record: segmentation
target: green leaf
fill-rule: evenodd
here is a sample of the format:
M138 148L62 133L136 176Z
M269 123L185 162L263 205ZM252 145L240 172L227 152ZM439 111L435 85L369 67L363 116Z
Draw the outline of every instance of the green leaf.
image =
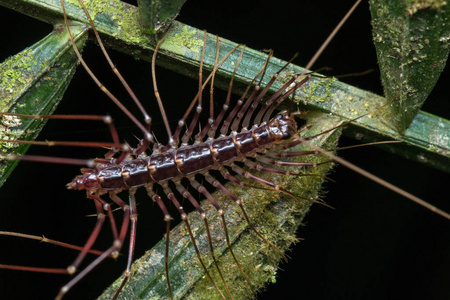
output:
M32 115L48 115L53 113L67 88L75 72L78 60L73 51L67 31L64 25L57 25L52 33L32 46L5 60L0 66L0 111L5 112ZM41 119L33 119L8 116L3 116L0 126L0 139L15 140L35 140L47 120ZM0 142L0 153L5 154L24 154L30 145ZM19 161L0 161L0 186L4 183ZM73 26L73 32L77 45L81 50L86 40L86 25Z
M391 1L386 0L370 0L371 7L373 31L373 37L376 48L385 94L388 99L396 98L392 104L393 108L389 115L389 120L397 131L403 133L410 125L436 83L445 66L450 50L450 8L447 1L441 0L412 1L406 0Z
M140 9L141 13L141 21L145 29L144 31L148 34L153 35L159 32L164 33L178 15L180 11L182 6L187 0L138 0L138 5Z

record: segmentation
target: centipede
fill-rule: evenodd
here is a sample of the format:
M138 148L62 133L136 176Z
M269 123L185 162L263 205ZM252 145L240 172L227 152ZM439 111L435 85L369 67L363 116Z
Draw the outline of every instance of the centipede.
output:
M337 210L331 210L325 207L314 207L307 220L308 226L300 230L299 236L306 239L294 251L289 253L289 262L280 268L288 270L281 272L276 284L269 286L268 291L259 295L260 299L273 299L274 295L279 295L299 285L299 282L305 282L305 291L295 291L308 298L331 297L344 298L350 295L379 297L386 296L399 291L411 293L417 299L421 293L436 293L435 299L448 294L442 286L436 283L437 289L430 288L432 280L438 283L440 278L447 278L444 270L440 277L430 275L428 281L422 280L414 289L412 269L417 269L435 271L437 265L445 269L445 254L449 244L448 239L441 230L449 226L431 213L428 217L421 217L422 210L413 206L412 211L405 207L405 201L395 195L377 193L381 188L374 185L374 192L361 193L354 197L348 195L362 185L367 190L371 184L361 182L360 175L352 175L343 168L339 168L331 177L336 179L337 184L327 183L327 202ZM92 229L92 218L86 217L87 211L92 212L92 203L88 201L80 201L80 193L68 193L65 186L72 177L79 172L79 167L51 165L38 166L30 163L22 162L6 185L1 197L6 203L2 219L6 222L18 222L17 231L30 232L30 227L25 224L32 224L33 233L38 234L42 233L51 238L67 241L69 236L71 243L81 245L85 243L86 237ZM394 158L389 159L389 154L365 147L364 149L350 150L348 155L344 150L341 155L368 169L375 168L380 176L394 182L400 177L409 178L404 186L413 193L431 201L439 192L430 193L429 189L435 190L444 187L449 175L435 171L420 165ZM7 298L28 299L38 293L43 298L53 298L61 286L71 279L67 276L43 275L10 272L2 276L2 285L5 287ZM80 73L75 76L75 81L69 89L57 114L74 113L85 114L88 106L91 114L104 114L106 109L114 116L120 116L121 112L109 104L92 105L92 99L103 99L104 95L99 93L88 77ZM98 266L84 279L79 282L63 299L67 299L98 295L113 279L121 276L126 255L122 253L118 263L106 262ZM161 213L156 206L152 207L147 200L138 200L139 220L139 228L145 228L151 232L138 233L138 240L136 254L138 256L151 247L151 235L156 235L155 239L159 240L165 232L165 225L161 217ZM22 265L30 264L28 256L39 257L36 264L45 265L50 261L52 266L57 265L65 267L71 263L74 257L73 252L66 253L65 249L46 247L40 251L38 246L24 243L19 245L19 250L12 250L15 259L18 255L23 260ZM142 85L142 91L137 91L138 94L152 94L150 79L149 65L129 60L120 54L112 53L114 60L126 78L137 85ZM178 75L158 69L158 84L163 100L167 100L169 92L163 91L173 89L173 84L177 85L187 81L185 88L179 88L184 91L189 90L190 99L197 89L198 81L189 81ZM258 48L271 47L275 48L275 55L290 58L293 53L305 47L293 42L297 40L291 37L289 28L286 32L289 51L279 49L268 41L267 45L247 42L248 37L236 37L229 33L222 34L234 40L245 40L250 46ZM194 22L196 13L201 12L207 16L212 14L211 7L201 8L198 3L188 4L179 19L200 28L204 28L222 35L220 29ZM92 134L91 130L79 129L79 133L73 133L73 128L59 129L63 121L49 122L43 133L44 139L55 140L55 131L60 131L57 139L64 135L63 131L81 135ZM29 154L68 157L80 157L80 151L68 152L71 148L65 149L31 147ZM255 20L256 25L250 28L251 18L241 16L246 24L241 24L246 30L235 30L242 34L246 31L268 31L261 21ZM240 10L244 15L256 7L239 7L231 5L228 11L224 6L219 9L226 14L234 14ZM390 180L395 164L400 164L405 173L415 174L413 184L410 176L396 175ZM83 55L91 66L97 59L95 54L89 54L97 45L90 45ZM263 7L255 11L255 15L266 15L265 20L275 18L276 12L268 13L268 9ZM379 249L381 244L397 243L399 236L406 240L405 244L392 246L394 250ZM397 258L391 269L379 268L375 275L375 265ZM175 124L186 108L182 107L179 112L168 112L171 124ZM285 22L289 15L272 23L296 27L298 21ZM354 201L357 206L362 206L361 202L370 203L370 207L362 210L347 206L349 201ZM34 287L27 296L23 286L17 287L10 282L21 282ZM138 69L128 73L125 67L120 67L120 60L125 60L124 65L138 65ZM101 249L110 246L111 237L99 237L105 239L99 241ZM90 148L87 157L103 157L105 152L101 149L95 154ZM377 231L373 227L386 227L392 235L383 235ZM354 231L352 235L336 230L340 227L352 227ZM360 27L361 18L369 18L366 7L366 16L355 18L353 27ZM411 283L399 284L395 281L396 277L409 278ZM352 63L348 62L349 69L333 71L339 73L352 73ZM406 225L392 225L398 219L409 219ZM375 252L388 252L388 257L376 258ZM324 62L319 64L335 66L336 58L332 57L330 62ZM349 262L354 260L363 265L361 270ZM372 223L371 229L363 229L361 223ZM338 225L334 224L341 215L346 221ZM220 105L220 92L216 91L215 101ZM373 158L378 162L375 166L366 166ZM368 252L367 256L360 256L355 259L357 252ZM38 180L48 172L48 182ZM162 126L161 121L155 120L152 127ZM338 19L327 29L322 29L326 32L331 31ZM418 243L426 244L423 250L416 247ZM53 178L62 176L63 172L71 173L65 178ZM312 250L306 246L311 243L317 243ZM317 30L306 29L299 31L311 33ZM100 133L105 136L109 134L106 128ZM435 181L432 188L425 183L431 181ZM87 92L90 96L86 98L87 86L94 86ZM382 214L389 210L393 215L387 216ZM16 191L24 192L23 196L18 197ZM317 4L312 6L310 10L318 10ZM42 224L43 228L35 229L36 224ZM435 266L428 258L434 256ZM115 119L116 125L120 128L120 120ZM162 131L155 136L163 136L166 132ZM350 5L347 6L338 18L343 15ZM329 228L331 233L324 233L325 228ZM18 241L7 241L11 246ZM127 141L136 141L132 135ZM280 10L287 8L280 3ZM368 278L364 283L360 277ZM358 55L347 53L354 58ZM81 99L86 99L86 103L82 104ZM303 43L309 38L301 38ZM138 73L147 74L134 77ZM380 203L385 198L390 201ZM101 282L108 277L106 284ZM347 50L340 50L340 55ZM120 135L127 134L120 130ZM432 180L430 174L436 175ZM359 228L355 233L354 226ZM359 42L360 38L352 38ZM350 30L350 35L356 33ZM353 43L352 48L358 48ZM158 111L156 105L153 111ZM139 130L134 135L139 136ZM151 216L147 211L153 211ZM29 249L32 253L24 252ZM384 272L391 274L387 277ZM347 185L346 181L353 182ZM422 274L421 278L427 277Z

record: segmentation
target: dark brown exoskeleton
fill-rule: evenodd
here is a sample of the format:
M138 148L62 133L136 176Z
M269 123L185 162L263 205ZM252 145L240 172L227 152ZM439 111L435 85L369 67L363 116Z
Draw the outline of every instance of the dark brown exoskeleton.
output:
M155 183L161 184L169 180L178 181L183 178L206 172L212 169L219 169L223 166L230 166L235 162L260 151L289 139L297 134L297 125L293 115L286 110L277 115L266 124L226 136L200 143L175 149L162 153L153 154L144 158L137 158L125 161L117 165L113 163L101 164L92 169L84 169L83 174L76 177L72 182L67 185L69 189L85 190L92 194L99 193L106 193L106 191L119 191L142 186L150 190Z

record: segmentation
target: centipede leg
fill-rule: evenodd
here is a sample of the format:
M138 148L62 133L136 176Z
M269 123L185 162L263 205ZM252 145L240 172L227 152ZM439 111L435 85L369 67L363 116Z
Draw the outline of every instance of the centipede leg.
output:
M325 161L320 163L308 163L302 162L284 161L272 159L270 159L266 157L257 155L256 158L259 161L268 164L278 166L302 167L315 167L332 162L332 160Z
M206 189L206 188L199 183L195 180L191 178L191 185L205 196L208 200L215 208L221 217L224 230L226 236L227 244L233 257L239 268L242 273L250 286L250 287L253 291L253 288L250 283L247 276L246 275L243 271L238 262L232 250L231 249L231 244L229 243L229 239L228 232L225 220L224 215L225 214L223 210L214 198Z
M164 215L164 220L166 223L166 241L165 260L164 258L165 264L165 268L168 287L170 298L173 299L173 295L170 283L169 274L168 262L169 256L170 231L170 223L172 219L172 218L168 211L159 195L155 194L152 189L151 187L147 187L147 191L149 196L153 201L157 203Z
M287 263L287 258L284 254L278 247L268 240L260 233L259 233L250 221L250 220L242 204L242 201L239 199L237 197L221 184L218 181L216 184L218 188L234 201L240 208L246 220L248 225L249 225L253 232L255 232L259 238L275 249L283 258ZM221 172L225 179L229 180L232 182L242 186L246 186L248 184L246 184L240 180L233 176L225 169L221 169ZM253 188L257 188L259 187L255 187Z
M306 155L315 155L319 154L319 151L310 151L290 152L276 152L267 150L263 152L262 152L266 157L277 158L283 158L296 157Z
M224 278L217 263L217 261L215 256L209 229L209 226L207 221L206 214L200 205L197 201L181 184L177 184L177 189L182 195L184 197L190 201L191 203L200 214L205 224L207 236L210 248L210 250L214 263L230 297L232 298L231 294ZM224 299L225 299L224 295L222 293L213 280L213 283L216 288Z
M180 213L181 218L187 227L190 238L196 252L197 257L199 260L207 276L213 284L216 289L224 299L225 299L224 295L222 293L211 276L207 268L206 267L202 258L190 226L188 219L188 215L187 215L177 199L170 188L166 185L164 187L164 191L167 196L172 202ZM176 184L179 185L179 183Z
M288 176L307 176L320 177L328 180L332 182L336 182L334 180L326 176L321 175L317 174L303 173L298 173L289 171L282 170L277 168L267 167L247 160L245 163L247 166L255 170L262 172L266 172Z
M115 240L119 238L119 236L116 223L114 218L112 212L111 206L99 196L95 195L90 195L88 192L87 196L88 198L96 200L102 204L104 212L105 211L107 211L110 222L113 235L113 236Z
M272 86L274 82L275 82L279 75L297 56L296 54L280 69L274 74L272 76L270 80L251 105L245 116L242 126L244 128L248 128L252 116L254 112L267 92ZM281 93L283 89L289 87L298 77L295 73L290 80L280 89L267 100L266 103L272 103L274 99L278 98ZM264 67L264 72L267 67L270 60L273 54L271 51ZM261 84L264 74L263 74L261 78L260 83Z
M105 215L103 211L103 207L101 202L95 197L90 197L88 194L88 198L93 198L97 213L97 221L91 234L85 244L82 250L75 260L67 269L69 274L74 274L81 263L93 245L97 238L101 230L105 220Z
M209 121L207 125L201 131L198 136L198 139L203 139L208 133L208 137L212 139L215 137L215 134L218 127L229 108L229 103L230 103L232 87L233 83L237 70L239 66L245 49L245 44L242 48L239 58L237 62L231 78L229 84L228 92L225 103L223 104L220 112L216 118L214 119L210 115L210 119L213 119L212 123ZM211 91L211 106L213 105L212 90Z
M199 117L202 110L202 97L203 91L202 87L203 85L202 83L203 65L205 49L207 47L203 47L199 70L199 80L198 101L197 106L194 115L188 128L185 132L182 138L182 145L187 145L190 138L195 128L198 124ZM219 40L216 35L217 44L216 51L215 64L213 65L217 65L218 58L220 49L219 45ZM207 34L205 30L204 35L204 45L206 45ZM211 87L214 79L215 72L213 71L211 79ZM196 139L199 142L198 138L197 136Z
M259 124L256 122L261 122L261 116L263 122L267 122L272 114L272 113L283 101L296 91L297 87L298 88L310 79L312 76L311 74L307 74L300 82L296 83L295 87L289 90L284 94L278 97L279 98L271 97L271 101L267 101L263 106L259 112L255 120L255 124ZM299 75L294 75L293 78L297 79Z
M129 192L129 198L130 216L129 218L131 222L129 246L128 254L127 263L126 269L124 273L124 277L120 286L114 295L113 300L117 299L121 291L130 277L131 275L131 266L133 261L134 255L135 246L136 238L137 216L137 212L136 203L135 197L136 189L131 189Z
M226 224L224 214L219 213L222 219L222 223L224 227L224 230L228 247L229 250L235 262L241 273L244 277L251 290L254 291L253 287L248 277L245 273L237 259L232 249L230 240L227 227ZM210 174L208 172L205 176L206 180L214 187L219 189L224 192L227 196L234 200L229 194L233 195L232 194ZM227 190L230 193L226 193ZM236 196L235 199L237 200Z
M258 183L271 187L275 191L287 194L295 199L296 195L288 191L277 184L274 183L257 176L247 171L246 171L235 164L231 165L233 171L242 176L245 178L249 179Z
M251 114L256 107L259 102L267 92L277 76L277 74L273 76L271 80L263 90L259 93L257 97L255 97L261 87L261 83L264 77L267 66L270 60L273 55L273 50L270 50L268 57L262 69L262 74L260 79L258 83L255 87L250 97L246 100L244 104L240 109L236 116L233 116L233 122L231 125L231 131L236 132L243 117L250 118ZM251 104L252 106L249 111L246 115L245 113ZM243 128L245 131L246 127L244 124Z
M123 204L122 208L124 212L124 216L119 236L119 239L114 241L113 245L105 251L105 252L92 262L85 268L75 277L60 289L60 291L55 300L60 300L70 289L72 287L83 278L98 265L110 255L116 256L121 248L127 232L130 216L130 210L129 206L125 204L121 199L116 196L116 202ZM102 204L94 198L97 210L97 215L98 221L85 246L89 244L89 249L95 241L97 237L104 222L105 216L102 210ZM82 258L79 260L82 254L80 254L75 263L70 266L68 268L74 267L74 272L77 266L76 264L79 259L78 265L81 262Z

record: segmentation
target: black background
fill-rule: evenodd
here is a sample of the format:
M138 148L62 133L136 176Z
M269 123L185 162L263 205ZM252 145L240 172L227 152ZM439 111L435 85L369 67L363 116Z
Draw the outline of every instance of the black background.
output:
M338 183L325 186L327 204L337 207L335 211L320 206L314 207L305 220L307 226L299 229L298 236L304 239L289 255L291 260L282 266L276 284L271 284L258 299L278 299L282 297L313 299L373 299L402 297L412 299L450 299L450 251L449 222L342 167L337 167L331 176ZM300 53L297 64L304 66L351 5L353 1L271 1L225 1L221 4L212 4L208 1L188 1L178 20L257 49L274 49L277 57L288 59L296 52ZM1 190L0 229L40 235L81 245L85 242L95 220L85 216L94 212L92 203L80 192L66 190L64 185L79 173L78 167L51 165L22 162ZM376 149L367 147L343 152L341 156L428 201L449 211L447 185L450 181L449 175ZM371 36L370 15L365 2L351 18L316 64L315 68L326 66L334 68L331 74L354 73L377 67ZM56 113L99 114L111 113L123 135L132 143L135 139L127 134L130 125L97 89L81 68ZM0 294L2 299L52 299L62 285L69 280L68 276L27 273L0 270ZM76 256L74 252L17 239L0 238L0 263L60 267L68 266ZM37 41L51 31L50 26L8 10L0 8L0 23L3 29L0 38L2 60ZM43 131L40 140L108 140L108 131L99 123L52 121ZM122 256L117 263L105 262L71 290L65 299L93 299L124 270L125 260ZM139 195L138 257L164 234L162 216L142 191ZM144 101L153 102L149 64L112 52L115 62ZM195 93L196 82L158 68L159 88L164 101L189 101ZM448 98L449 92L447 71L424 106L424 110L449 118ZM54 149L31 147L29 154L80 158L101 157L104 152L90 149ZM102 79L106 86L113 88L118 85L103 64L98 64L100 53L93 42L85 51L85 57ZM382 94L378 73L344 80L358 87ZM169 118L174 125L185 108L181 105L169 105ZM155 119L154 127L161 127L156 108L150 106L150 112ZM110 238L106 235L97 248L109 247ZM342 144L349 145L355 142L343 139ZM131 134L140 135L136 128L131 128Z

